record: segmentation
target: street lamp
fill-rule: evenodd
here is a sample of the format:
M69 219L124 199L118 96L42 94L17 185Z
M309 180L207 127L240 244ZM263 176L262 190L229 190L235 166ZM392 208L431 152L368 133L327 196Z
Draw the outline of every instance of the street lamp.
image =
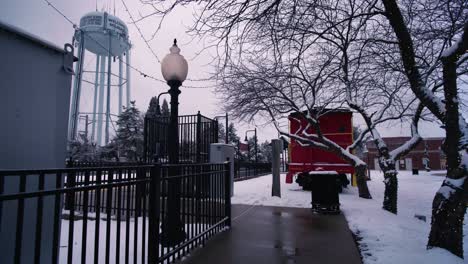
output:
M247 136L248 132L254 132L255 148L255 160L256 164L258 161L258 157L257 152L258 152L257 143L257 132L256 128L252 130L247 130L245 133L245 142L246 140L248 145L248 140ZM250 155L250 148L249 150L249 157Z
M161 111L159 102L160 98L160 96L165 94L169 94L168 90L167 92L163 92L158 95L157 98L156 102L157 106L156 111L158 113L155 113L159 116L161 115Z
M226 112L225 116L216 116L214 117L216 120L220 118L225 118L225 144L228 144L228 113Z
M180 54L180 49L178 48L176 39L174 39L174 44L170 49L170 53L164 57L161 63L161 70L163 76L170 88L168 92L171 97L171 105L169 129L168 141L169 145L169 164L177 164L179 161L179 142L178 119L178 97L181 92L179 88L187 77L188 69L187 61ZM180 218L180 178L173 178L168 181L168 203L167 214L163 221L162 225L161 244L166 247L172 247L182 242L186 237L183 225ZM177 166L171 166L168 172L170 176L177 176L179 171Z

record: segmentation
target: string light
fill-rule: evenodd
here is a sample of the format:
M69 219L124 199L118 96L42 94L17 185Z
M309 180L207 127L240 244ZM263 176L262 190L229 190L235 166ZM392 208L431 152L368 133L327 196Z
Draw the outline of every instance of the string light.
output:
M102 48L110 54L113 54L110 50L99 42L86 32L82 30L67 16L57 8L54 5L54 4L47 0L42 0L49 6L64 18L68 22L72 25L74 29L81 32L87 36L88 38L92 40ZM145 78L148 78L158 82L166 84L166 82L158 78L146 73L139 69L135 67L118 57L119 61L120 61L127 66ZM137 25L138 31L152 53L160 64L160 60L151 48L148 43L143 36ZM184 88L199 89L213 89L214 86L199 87L193 86L189 86L183 85ZM126 9L130 16L133 22L134 21L133 17L132 17L127 8ZM126 7L125 3L121 0L125 7ZM189 81L194 81L193 79Z
M146 45L158 62L158 63L162 63L161 62L159 58L151 47L146 39L143 35L142 31L141 30L135 21L128 8L124 0L121 0L122 3L125 9L133 23L137 29L137 32L138 30L140 36L145 43Z

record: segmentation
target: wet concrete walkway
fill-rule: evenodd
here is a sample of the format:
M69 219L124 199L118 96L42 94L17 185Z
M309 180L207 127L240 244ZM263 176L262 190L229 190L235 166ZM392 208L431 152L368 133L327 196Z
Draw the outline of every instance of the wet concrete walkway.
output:
M319 215L311 213L310 209L300 208L270 207L264 206L233 205L232 210L233 221L231 230L225 232L216 236L208 242L205 247L193 252L183 263L200 264L214 263L219 264L248 264L305 263L309 264L314 263L320 264L335 263L358 264L362 263L351 232L343 215Z

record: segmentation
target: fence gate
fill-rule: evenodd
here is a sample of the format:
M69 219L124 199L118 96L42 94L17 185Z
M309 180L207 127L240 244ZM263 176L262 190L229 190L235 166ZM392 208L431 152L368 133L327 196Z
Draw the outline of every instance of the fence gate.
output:
M210 144L218 142L218 121L208 118L199 113L196 115L186 115L178 117L179 141L179 163L205 163L209 162L209 150ZM168 163L168 144L169 122L169 116L160 116L155 118L145 118L144 133L144 161L148 163L156 162L163 163Z

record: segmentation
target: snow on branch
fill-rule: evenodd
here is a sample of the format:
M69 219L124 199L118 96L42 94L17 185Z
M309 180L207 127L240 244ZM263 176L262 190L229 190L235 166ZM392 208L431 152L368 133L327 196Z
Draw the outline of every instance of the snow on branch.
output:
M420 142L421 138L417 130L417 128L413 123L411 126L412 136L410 139L403 144L397 148L390 152L390 156L395 160L396 160L400 157L409 152Z
M447 49L442 52L442 60L447 59L451 57L453 57L458 60L457 56L458 57L464 54L468 51L468 23L465 23L464 30L460 38L456 41Z

